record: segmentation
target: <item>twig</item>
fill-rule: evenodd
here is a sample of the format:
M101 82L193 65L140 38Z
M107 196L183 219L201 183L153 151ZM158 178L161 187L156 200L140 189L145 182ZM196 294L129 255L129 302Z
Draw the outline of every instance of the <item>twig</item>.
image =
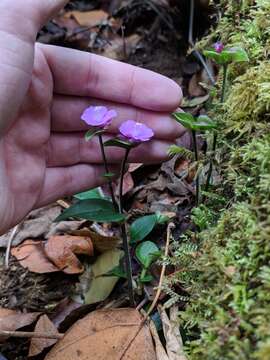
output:
M152 304L148 310L146 315L147 319L151 313L154 309L155 308L160 296L162 290L162 286L164 278L166 267L166 263L164 262L162 266L159 283L158 285L158 289L156 293L155 297L152 303ZM166 241L165 250L165 257L167 257L168 256L170 239L171 235L171 229L174 228L175 225L173 223L169 223L167 229Z
M70 204L67 202L61 199L59 200L57 200L57 204L62 207L62 208L67 209L70 207Z
M155 308L160 296L162 290L162 286L166 268L166 263L164 262L162 266L158 288L156 295L151 305L146 314L143 315L144 317L140 324L138 329L135 334L132 338L123 352L120 357L119 360L123 360L128 350L142 329L149 317L151 313L154 309ZM175 226L173 223L169 223L167 227L167 232L165 250L165 256L168 256L169 246L171 234L171 229Z
M0 337L9 337L28 338L35 338L58 339L62 339L64 336L65 335L60 333L56 334L51 334L39 332L33 332L15 331L7 331L1 330L0 333Z
M8 240L8 242L6 250L5 259L5 268L8 269L9 265L9 260L10 254L12 243L14 239L18 229L20 225L21 224L19 224L15 226L12 231Z
M188 38L189 43L192 47L195 55L201 63L203 66L207 74L212 85L215 85L216 82L212 73L206 62L201 54L198 50L194 49L195 45L193 37L194 27L194 18L195 8L195 4L194 0L190 0L190 11L189 30L189 40Z

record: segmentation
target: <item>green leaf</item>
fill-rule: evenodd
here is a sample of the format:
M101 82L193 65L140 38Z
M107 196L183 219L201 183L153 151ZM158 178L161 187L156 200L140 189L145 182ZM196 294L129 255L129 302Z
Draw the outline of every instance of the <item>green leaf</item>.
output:
M104 197L101 192L100 189L101 188L96 188L94 189L93 189L74 195L74 197L80 200L97 199L103 199Z
M113 204L109 201L104 199L90 199L88 200L83 200L79 201L75 204L69 208L64 211L55 221L61 221L71 217L80 218L93 221L102 222L120 222L124 220L125 216L115 211Z
M93 137L104 133L104 130L103 129L99 129L93 128L89 130L88 130L86 134L85 135L85 140L88 141L92 139Z
M168 222L171 219L166 215L164 215L159 212L156 213L157 219L157 223L161 225Z
M215 129L217 128L217 124L210 119L207 115L200 115L196 120L194 126L194 130L199 131L205 131Z
M116 174L114 173L110 173L112 172L103 174L103 177L111 179L109 178L112 178L116 176Z
M121 259L123 255L123 251L118 249L114 249L105 252L98 257L96 261L93 265L91 269L92 276L90 282L89 286L89 290L84 295L85 300L85 304L91 304L99 302L105 300L109 296L115 285L120 278L117 276L104 276L107 274L118 266Z
M154 228L158 221L157 215L153 214L155 215L150 215L144 216L138 219L133 222L130 228L130 243L133 244L142 240L148 235L149 235Z
M179 113L173 113L173 115L175 118L177 122L178 122L186 128L190 130L193 130L193 125L195 120L193 116L191 114L182 112L177 112Z
M106 274L104 275L107 276L115 276L119 278L123 278L126 279L127 277L127 275L124 270L121 266L122 265L119 265L115 267Z
M226 53L230 60L230 62L236 62L234 63L243 62L248 62L249 60L249 58L247 52L242 48L239 47L235 47L224 51Z
M104 146L111 146L118 147L126 149L130 149L130 148L134 147L134 144L128 141L123 140L118 138L114 138L114 139L109 140L105 142L104 141Z
M206 57L213 60L217 63L219 64L223 64L223 62L222 53L219 53L213 50L205 50L203 53L205 57Z
M171 156L179 155L183 158L190 160L193 160L194 158L194 153L186 148L175 145L171 145L168 150L168 155Z
M155 278L150 274L145 274L144 276L140 276L140 282L142 283L146 283L150 282Z
M136 251L136 256L140 263L142 264L144 268L149 268L149 266L160 256L160 252L159 249L156 244L150 241L145 241L137 246Z

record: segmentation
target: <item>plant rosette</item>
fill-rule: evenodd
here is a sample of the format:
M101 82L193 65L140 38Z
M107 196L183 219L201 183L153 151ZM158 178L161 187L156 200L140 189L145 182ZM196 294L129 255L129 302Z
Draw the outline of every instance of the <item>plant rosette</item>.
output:
M249 58L247 53L243 48L239 47L225 48L225 46L220 42L219 42L215 44L212 50L206 50L204 51L204 55L208 58L214 60L217 64L225 66L230 64L233 63L248 62Z

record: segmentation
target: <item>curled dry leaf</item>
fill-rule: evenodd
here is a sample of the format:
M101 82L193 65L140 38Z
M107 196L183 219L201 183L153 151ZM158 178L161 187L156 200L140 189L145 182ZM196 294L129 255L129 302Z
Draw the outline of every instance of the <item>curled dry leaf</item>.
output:
M20 263L24 268L28 268L30 272L41 273L47 273L59 271L59 268L54 265L46 256L44 252L44 241L26 240L23 243L16 247L12 248L11 253Z
M170 360L168 357L164 348L159 337L155 324L153 321L150 321L150 328L151 334L153 338L155 345L156 354L157 360Z
M75 254L82 254L92 256L94 251L93 250L93 245L89 237L83 237L67 235L61 236L55 236L51 237L45 245L45 252L47 256L55 265L59 269L68 274L76 274L81 273L85 270L83 266L78 259Z
M177 308L175 307L170 311L171 316L170 320L165 310L160 305L158 309L162 322L164 335L166 340L166 348L169 360L188 360L184 353L183 347L183 343L181 335L179 330L179 326L177 323Z
M86 236L90 238L94 247L94 249L102 253L109 250L115 249L121 242L120 238L119 238L115 236L106 236L92 231L87 228L77 230L71 233L74 235Z
M39 338L32 338L31 340L29 352L28 356L31 357L39 354L46 348L51 346L57 342L58 341L57 339ZM35 327L35 332L45 333L49 335L53 335L58 334L58 332L55 326L50 320L47 315L42 315L39 319Z
M18 245L27 239L34 238L38 239L43 238L56 227L56 223L54 223L55 218L61 214L61 207L57 205L58 206L51 206L51 205L32 211L26 219L20 225L20 230L16 233L12 243L14 246ZM0 237L0 247L6 247L10 236L10 231L4 235Z
M48 354L45 360L104 360L156 360L155 352L149 330L146 325L140 329L142 318L138 311L134 309L110 309L106 310L94 311L81 320L76 323L71 328L66 334L64 338L60 340Z
M18 311L2 308L0 308L0 331L15 331L21 328L31 324L36 320L40 313L22 313ZM0 342L1 342L5 341L7 337L0 337Z
M75 18L75 19L80 26L93 27L97 26L108 19L109 15L108 13L102 10L96 10L92 11L85 11L87 12L73 11L68 12L63 16L66 18Z

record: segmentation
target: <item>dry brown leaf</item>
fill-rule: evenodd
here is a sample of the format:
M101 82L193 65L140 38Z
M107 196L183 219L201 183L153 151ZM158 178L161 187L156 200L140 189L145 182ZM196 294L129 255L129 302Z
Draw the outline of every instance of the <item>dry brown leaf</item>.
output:
M59 268L54 265L46 256L44 252L44 243L41 241L29 240L25 240L22 244L17 247L12 248L11 253L20 263L24 267L29 269L29 271L37 273L47 273L59 271Z
M75 254L82 254L92 256L94 251L93 250L93 245L89 237L83 237L67 235L61 236L52 236L45 245L45 253L47 256L59 269L68 274L76 274L81 273L85 270L83 266L78 259Z
M32 338L31 340L28 357L29 356L30 357L40 354L44 349L49 347L56 343L58 341L57 339L39 338ZM56 327L54 325L50 320L47 315L42 315L39 319L35 327L35 332L45 333L49 335L52 335L59 334Z
M31 324L35 321L37 317L40 313L22 313L18 311L2 308L0 308L0 331L15 331L20 328L24 327ZM0 337L0 342L1 342L5 341L8 337Z
M80 26L93 27L94 27L98 25L104 21L108 19L109 15L108 13L102 10L95 10L91 11L82 12L78 11L71 11L66 13L64 17L68 18L73 17L77 21Z
M156 354L157 360L170 360L167 355L165 350L161 342L155 325L153 321L150 321L150 328L151 334L155 343Z
M123 185L123 195L125 195L134 188L134 182L131 174L129 173L131 172L126 172L124 176ZM119 187L117 187L116 192L116 193L119 197Z
M184 353L183 347L183 343L178 324L177 323L177 311L178 311L176 307L172 307L170 312L171 318L170 320L165 310L160 305L158 308L162 323L163 327L163 331L166 341L166 347L169 360L188 360Z
M130 162L128 171L131 173L137 170L143 166L143 163L131 163Z
M18 245L26 239L35 238L39 239L47 236L45 235L50 232L54 228L56 227L56 223L53 222L57 216L61 215L62 208L59 206L55 206L49 205L51 206L44 207L40 209L32 211L26 219L20 225L20 230L16 233L12 243L14 246ZM11 231L0 237L0 247L6 247L10 236Z
M144 326L139 333L135 336L141 325L142 318L137 310L128 308L129 309L114 309L94 311L78 322L67 332L64 338L60 340L48 354L45 360L104 360L156 360L156 357L150 333L148 327Z
M72 235L76 235L89 237L91 240L95 250L96 250L102 253L109 250L116 248L121 242L121 239L115 236L108 236L102 235L91 230L87 228L82 228L84 229L77 230L72 232Z
M189 95L193 97L198 97L203 96L207 93L206 92L200 84L203 81L202 76L202 72L200 72L193 75L189 83L188 90Z
M132 34L124 39L120 36L116 37L113 39L103 48L102 55L109 58L116 60L126 60L125 57L131 55L136 49L138 45L141 40L141 37L137 34Z

